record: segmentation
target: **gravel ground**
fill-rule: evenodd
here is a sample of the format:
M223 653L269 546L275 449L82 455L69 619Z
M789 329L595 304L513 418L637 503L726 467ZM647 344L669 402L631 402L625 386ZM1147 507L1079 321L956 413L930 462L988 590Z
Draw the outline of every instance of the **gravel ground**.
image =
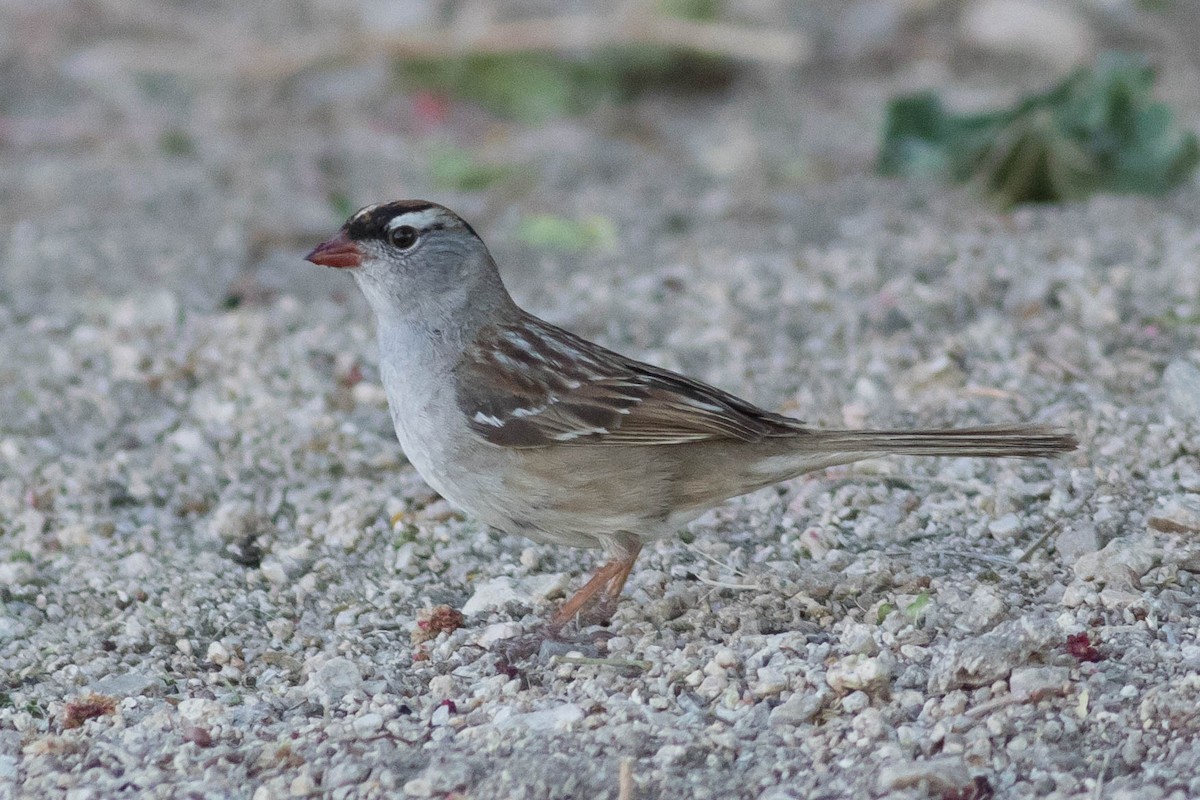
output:
M500 122L477 109L399 92L382 60L323 63L285 78L221 64L136 66L163 42L248 52L266 37L282 48L358 24L334 4L252 4L0 4L0 721L0 797L362 797L557 798L1042 797L1200 797L1200 270L1200 190L1193 184L1164 199L1102 197L1081 205L997 213L964 191L892 183L868 176L884 98L919 84L944 85L951 96L998 103L1045 82L1052 66L1004 52L972 70L955 12L900 0L792 10L816 32L813 61L802 70L746 69L727 90L691 98L662 93L537 127ZM490 244L515 295L529 308L588 337L821 424L886 426L1038 420L1074 430L1082 448L1057 462L888 459L809 476L725 504L644 554L627 587L603 660L570 656L506 665L495 652L504 639L534 628L591 569L595 557L501 535L456 512L423 485L396 446L378 377L371 319L348 279L299 260L342 221L331 196L358 204L404 196L429 197L461 211ZM1113 2L1055 5L1092 48L1129 29L1164 62L1164 90L1191 128L1200 118L1196 71L1171 48L1187 17ZM440 185L427 165L448 142L515 174L476 193ZM534 246L519 234L523 222L543 213L597 221L598 244L575 254ZM879 33L852 17L866 9L891 26ZM748 21L780 10L746 2ZM383 6L363 0L354 12L367 20Z

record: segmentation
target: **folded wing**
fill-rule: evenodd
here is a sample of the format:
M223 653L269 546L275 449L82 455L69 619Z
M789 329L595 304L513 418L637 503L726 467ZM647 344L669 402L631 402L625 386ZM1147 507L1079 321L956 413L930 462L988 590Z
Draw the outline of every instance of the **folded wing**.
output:
M517 324L498 326L483 333L460 363L458 403L474 432L490 443L507 447L528 448L578 444L639 445L668 445L716 439L752 442L768 437L795 435L804 430L800 422L759 408L719 389L617 354L528 315Z

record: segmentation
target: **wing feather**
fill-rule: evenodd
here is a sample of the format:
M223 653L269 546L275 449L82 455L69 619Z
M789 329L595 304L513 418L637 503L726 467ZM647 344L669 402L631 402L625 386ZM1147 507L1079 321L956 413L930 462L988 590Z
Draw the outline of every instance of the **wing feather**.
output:
M799 421L763 410L719 389L654 366L634 361L528 315L516 323L495 327L483 333L458 365L458 402L473 431L493 445L527 448L561 445L668 445L717 439L751 442L774 436L794 435L804 429Z

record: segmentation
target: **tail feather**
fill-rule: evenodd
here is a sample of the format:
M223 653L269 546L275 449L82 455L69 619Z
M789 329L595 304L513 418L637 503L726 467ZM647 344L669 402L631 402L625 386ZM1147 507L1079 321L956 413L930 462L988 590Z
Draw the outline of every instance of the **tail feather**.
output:
M988 425L951 429L898 430L809 430L806 447L817 452L889 453L934 456L1020 457L1050 457L1075 450L1079 444L1075 436L1048 426L1030 425Z

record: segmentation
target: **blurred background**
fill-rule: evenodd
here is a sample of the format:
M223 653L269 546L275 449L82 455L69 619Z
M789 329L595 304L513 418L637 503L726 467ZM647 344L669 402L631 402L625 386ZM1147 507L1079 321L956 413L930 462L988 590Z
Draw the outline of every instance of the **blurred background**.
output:
M617 758L631 757L637 797L925 797L928 785L946 797L1200 796L1199 704L1200 498L1200 2L1196 0L645 0L616 2L349 0L0 0L0 753L0 796L125 797L133 787L183 796L339 796L368 796L615 797ZM1063 460L888 459L808 477L731 502L646 551L628 586L609 654L654 662L653 667L562 665L519 681L474 637L541 623L554 595L585 572L593 556L496 535L439 500L402 461L377 367L372 318L348 276L301 260L362 204L405 197L440 201L463 215L488 243L516 300L534 313L627 354L701 379L822 426L918 427L1009 421L1047 422L1078 434L1081 451ZM422 614L488 596L467 628L426 642Z
M20 310L165 285L188 307L230 307L287 293L308 296L344 291L346 283L296 260L361 204L415 196L444 202L470 219L502 258L526 266L506 273L520 296L536 305L548 270L569 260L585 274L633 259L639 272L679 258L684 242L741 255L823 241L872 193L900 192L896 184L972 171L899 143L890 153L913 156L908 166L886 165L889 107L909 93L933 89L936 107L957 114L1010 110L1120 51L1154 67L1153 98L1168 112L1148 147L1167 161L1154 192L1191 180L1190 132L1200 127L1200 4L1184 0L651 0L582 3L383 0L258 2L117 0L2 1L0 14L0 293ZM698 229L715 219L733 219L712 242ZM871 178L880 166L902 179Z

